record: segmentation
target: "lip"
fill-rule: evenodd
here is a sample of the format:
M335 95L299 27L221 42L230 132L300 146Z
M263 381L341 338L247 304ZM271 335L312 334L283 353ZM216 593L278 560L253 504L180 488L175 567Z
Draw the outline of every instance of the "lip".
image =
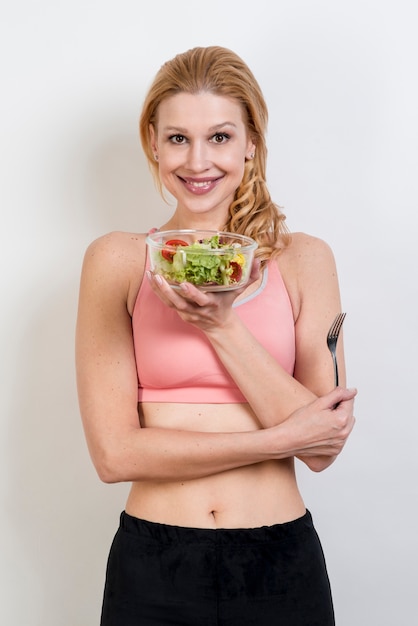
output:
M212 191L223 177L219 176L220 177L197 178L183 177L179 177L179 179L187 190L195 195L203 195Z

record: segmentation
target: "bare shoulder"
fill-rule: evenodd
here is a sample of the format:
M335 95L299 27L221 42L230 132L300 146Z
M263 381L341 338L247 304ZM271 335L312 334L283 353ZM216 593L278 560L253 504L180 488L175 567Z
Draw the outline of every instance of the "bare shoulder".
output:
M124 293L128 304L135 296L143 276L145 265L145 234L132 233L117 231L113 231L94 240L87 248L83 259L82 281L90 285L90 288L105 290L108 294Z
M117 231L113 231L102 236L94 240L87 248L85 256L85 260L98 258L102 261L110 261L113 263L123 263L127 261L134 261L138 259L138 254L140 257L141 250L144 250L146 234L140 234Z
M328 243L321 239L302 232L292 233L290 244L284 250L280 258L282 259L284 264L290 264L297 267L300 272L311 267L313 262L316 265L327 264L334 261L334 255Z
M319 238L299 232L291 234L291 242L278 257L278 264L292 303L295 319L298 318L302 303L310 293L315 294L321 294L326 285L332 285L337 283L337 273L333 251L327 242Z

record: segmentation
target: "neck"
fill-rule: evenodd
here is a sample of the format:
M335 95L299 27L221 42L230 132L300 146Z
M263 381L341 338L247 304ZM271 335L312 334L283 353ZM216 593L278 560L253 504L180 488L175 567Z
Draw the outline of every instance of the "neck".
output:
M176 210L172 217L162 226L161 225L160 230L179 230L183 229L204 230L219 230L223 228L226 220L225 216L222 220L217 220L213 214L207 215L189 215L185 216L181 214Z

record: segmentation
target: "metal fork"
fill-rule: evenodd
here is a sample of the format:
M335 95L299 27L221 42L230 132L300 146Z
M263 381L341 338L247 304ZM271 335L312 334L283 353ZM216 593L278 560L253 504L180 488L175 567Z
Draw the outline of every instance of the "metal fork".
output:
M329 330L327 336L327 344L332 356L333 361L334 371L335 386L337 387L339 383L338 370L337 360L336 355L336 348L339 335L342 325L346 316L346 313L339 313L336 317Z

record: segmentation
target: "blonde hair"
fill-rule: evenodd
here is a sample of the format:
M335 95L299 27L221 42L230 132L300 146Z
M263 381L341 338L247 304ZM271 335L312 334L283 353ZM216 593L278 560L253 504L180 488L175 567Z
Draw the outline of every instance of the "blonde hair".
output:
M158 173L158 165L155 161L152 149L149 128L151 123L155 128L157 121L158 107L163 100L182 92L193 94L207 92L236 99L243 108L248 133L256 147L254 158L245 162L244 174L241 183L235 192L234 199L229 208L229 218L222 229L251 237L258 242L257 256L262 262L276 255L289 243L290 235L285 223L285 216L277 205L272 202L266 183L266 166L267 150L265 137L268 119L267 107L261 90L254 76L246 64L234 52L219 46L194 48L178 55L163 65L157 73L145 99L140 120L140 135L143 149L158 187L162 194L162 188Z

